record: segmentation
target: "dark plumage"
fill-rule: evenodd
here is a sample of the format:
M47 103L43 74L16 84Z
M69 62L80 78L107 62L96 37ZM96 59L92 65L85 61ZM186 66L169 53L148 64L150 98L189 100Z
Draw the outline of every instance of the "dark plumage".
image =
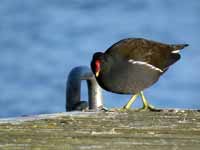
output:
M145 39L141 38L127 38L129 39L124 39L114 44L107 50L104 53L100 52L95 53L92 60L91 65L92 70L100 86L106 90L116 93L123 94L136 94L147 88L156 82L163 73L173 64L180 59L179 51L185 47L189 44L166 44Z

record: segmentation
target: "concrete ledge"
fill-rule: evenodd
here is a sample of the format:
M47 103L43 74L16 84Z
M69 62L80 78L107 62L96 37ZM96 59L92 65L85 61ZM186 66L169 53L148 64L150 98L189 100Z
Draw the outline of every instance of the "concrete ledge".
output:
M200 111L194 110L164 110L160 112L140 112L132 110L127 112L71 112L52 114L34 116L0 119L0 149L3 150L59 150L76 150L112 149L120 149L124 150L131 149L141 150L148 149L161 150L177 149L184 150L188 149L199 150L200 144Z

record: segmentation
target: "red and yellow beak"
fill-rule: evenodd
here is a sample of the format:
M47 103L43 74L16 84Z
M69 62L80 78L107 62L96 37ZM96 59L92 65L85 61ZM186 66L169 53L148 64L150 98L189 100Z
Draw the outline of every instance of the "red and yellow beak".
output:
M95 63L95 77L98 77L100 72L100 66L101 64L100 60L96 60Z

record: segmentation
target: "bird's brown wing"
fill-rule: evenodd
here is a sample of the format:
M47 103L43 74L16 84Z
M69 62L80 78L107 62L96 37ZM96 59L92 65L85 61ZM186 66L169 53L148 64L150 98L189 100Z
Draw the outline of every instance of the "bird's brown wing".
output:
M188 46L186 44L172 45L162 43L140 38L129 38L120 41L111 46L105 53L106 55L108 54L114 58L120 59L119 58L129 61L128 60L140 61L148 63L163 70L163 71L167 69L167 68L178 60L180 59L180 54L176 53L173 53L173 51L184 48L186 46Z

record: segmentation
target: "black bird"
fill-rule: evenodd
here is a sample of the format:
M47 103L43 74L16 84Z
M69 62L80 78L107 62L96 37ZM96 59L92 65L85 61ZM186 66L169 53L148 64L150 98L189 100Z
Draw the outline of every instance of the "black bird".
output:
M95 76L97 81L102 88L108 91L120 94L134 94L128 102L123 108L128 110L139 94L141 96L143 103L143 109L147 109L154 110L153 106L149 105L142 91L147 88L154 84L158 80L160 76L168 70L170 66L180 59L180 53L179 55L180 50L189 45L187 44L167 44L145 39L141 38L127 38L120 41L114 44L104 52L96 52L93 56L91 63L91 68Z

